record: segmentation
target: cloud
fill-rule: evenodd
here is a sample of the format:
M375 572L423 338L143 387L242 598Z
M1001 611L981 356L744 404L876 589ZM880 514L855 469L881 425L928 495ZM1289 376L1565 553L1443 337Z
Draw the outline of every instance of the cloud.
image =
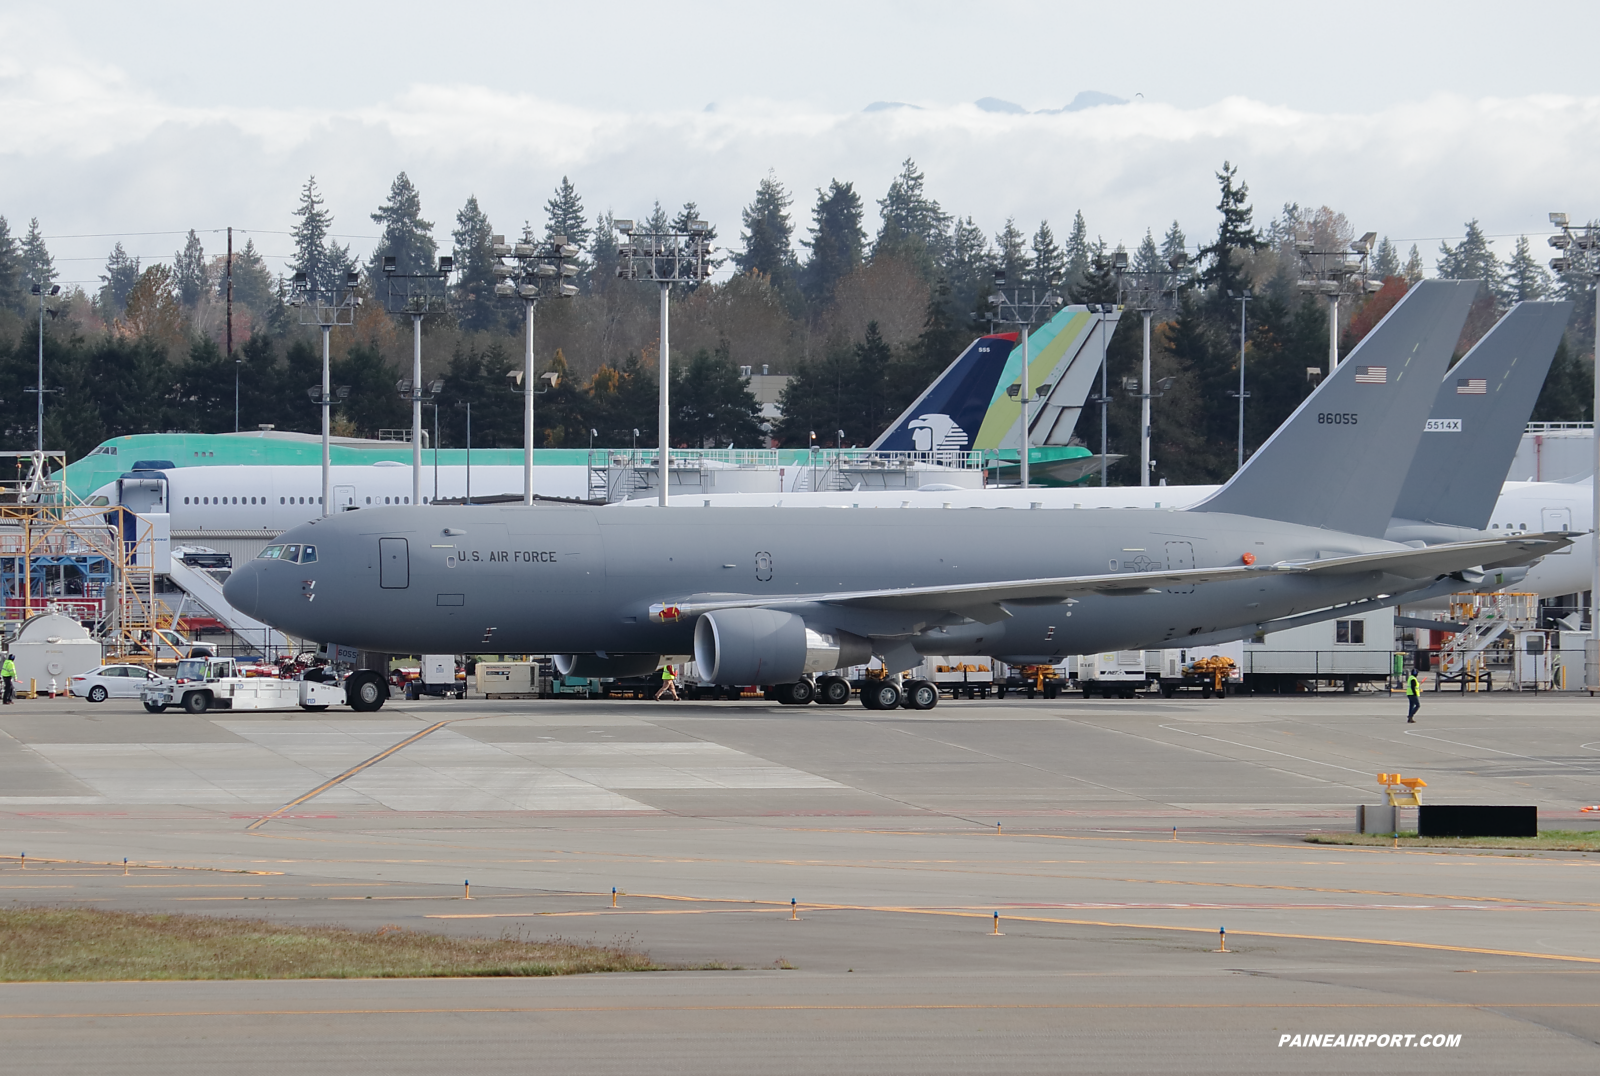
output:
M691 199L736 242L738 214L769 167L796 193L796 219L802 233L813 189L835 177L854 181L870 207L908 156L927 172L929 192L954 214L972 215L991 233L1013 214L1025 227L1048 217L1061 234L1075 211L1083 210L1092 234L1129 243L1178 219L1194 241L1215 228L1216 170L1226 158L1239 166L1263 223L1285 200L1339 208L1357 228L1406 239L1456 235L1475 216L1490 234L1540 232L1548 209L1600 216L1584 178L1596 173L1600 98L1547 95L1476 99L1447 94L1342 113L1311 113L1236 95L1198 108L1142 101L1048 114L995 112L976 105L913 100L916 107L831 112L788 102L720 96L715 111L665 94L632 110L583 106L464 82L409 85L381 104L322 102L174 104L116 70L60 57L36 64L12 56L0 65L0 209L14 222L38 215L49 234L151 231L234 226L268 232L288 229L299 186L315 172L341 233L370 235L368 216L402 168L417 182L441 238L467 195L475 192L500 230L542 219L542 204L562 175L571 175L591 210L641 217L658 197L671 208ZM129 249L161 258L178 243L164 239L129 240ZM256 245L270 254L288 253L287 238L261 238ZM111 240L83 240L83 258L103 254Z

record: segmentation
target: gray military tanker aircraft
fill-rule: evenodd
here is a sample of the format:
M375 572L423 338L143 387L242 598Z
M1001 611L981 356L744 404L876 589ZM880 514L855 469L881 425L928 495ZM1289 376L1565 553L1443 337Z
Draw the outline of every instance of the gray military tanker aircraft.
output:
M235 607L295 636L390 653L497 651L559 654L558 668L580 676L648 674L665 658L693 655L702 678L724 685L771 684L784 702L846 703L850 685L830 673L877 655L892 673L916 666L924 653L988 654L1014 663L1049 662L1086 648L1158 648L1248 623L1294 616L1336 604L1454 589L1461 574L1526 563L1567 544L1569 536L1524 533L1413 547L1382 538L1477 283L1429 281L1415 286L1228 484L1193 509L1084 511L675 507L621 511L585 506L435 506L368 509L296 527L228 579L224 595ZM362 669L346 681L352 706L375 710L388 694L380 672ZM870 709L898 706L902 688L884 679L862 695ZM922 708L938 700L914 681L905 701Z

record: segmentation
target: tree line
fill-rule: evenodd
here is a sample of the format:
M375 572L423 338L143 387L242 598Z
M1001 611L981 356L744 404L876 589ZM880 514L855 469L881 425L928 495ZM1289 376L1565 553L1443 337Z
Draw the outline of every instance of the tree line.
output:
M868 207L853 183L836 179L817 189L802 234L791 193L774 173L760 179L730 249L715 251L726 278L673 289L673 442L707 447L868 443L979 333L995 327L989 298L997 271L1011 284L1053 289L1065 302L1145 302L1155 307L1154 380L1172 379L1154 406L1155 477L1180 482L1223 481L1235 466L1240 294L1248 287L1246 451L1260 444L1313 388L1327 363L1328 305L1300 288L1302 249L1348 251L1355 232L1341 213L1289 203L1257 226L1248 186L1230 163L1219 172L1215 237L1192 245L1177 221L1126 249L1093 235L1079 210L1060 239L1048 220L1028 230L1009 218L993 235L933 199L922 171L908 159L875 205L878 227L868 235ZM321 416L305 390L320 383L320 339L288 301L292 275L328 291L358 273L364 298L353 325L333 331L333 383L350 389L333 414L338 433L369 436L409 426L409 407L394 384L410 371L410 333L384 310L385 258L402 274L431 271L446 248L455 260L447 312L424 320L424 379L445 382L436 407L443 445L465 444L468 400L475 446L520 446L522 403L505 376L522 363L522 303L495 296L494 225L474 196L458 210L445 247L403 171L370 217L381 235L365 262L343 244L314 176L303 185L292 213L293 259L275 274L248 235L231 257L233 356L224 350L229 263L191 230L171 259L147 265L115 244L95 290L71 289L45 303L46 442L77 457L107 436L165 430L223 432L262 425L315 433ZM513 242L561 237L580 249L577 297L541 301L536 318L537 365L563 377L537 404L539 444L562 447L656 445L657 286L618 278L619 252L612 211L591 215L571 179L564 178L544 204L544 221L511 230ZM0 216L0 439L11 449L34 442L38 301L30 286L58 278L37 218L18 237ZM1524 237L1502 262L1474 219L1459 244L1441 244L1432 272L1439 277L1485 281L1457 351L1463 353L1513 301L1583 295L1587 282L1544 269ZM1553 421L1592 418L1593 300L1579 303L1533 417ZM1370 275L1382 288L1341 305L1340 350L1346 353L1426 270L1416 245L1405 254L1385 236L1371 252ZM1110 341L1107 436L1112 452L1138 456L1138 387L1140 321L1130 310ZM790 375L776 422L764 422L744 369ZM693 201L672 212L657 201L636 225L648 231L683 230L702 215ZM1098 447L1099 412L1089 408L1076 435ZM1133 292L1182 266L1182 287ZM1113 482L1138 482L1136 458L1112 469Z

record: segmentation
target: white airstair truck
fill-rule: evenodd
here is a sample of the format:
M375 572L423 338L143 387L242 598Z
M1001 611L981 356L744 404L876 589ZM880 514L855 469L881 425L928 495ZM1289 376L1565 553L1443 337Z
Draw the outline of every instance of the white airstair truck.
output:
M174 705L182 707L187 713L198 715L216 709L235 711L288 709L296 707L308 711L323 711L334 705L348 702L345 685L336 681L286 680L273 677L245 677L240 675L234 658L196 657L180 660L173 675L149 680L141 690L141 699L147 712L159 713Z

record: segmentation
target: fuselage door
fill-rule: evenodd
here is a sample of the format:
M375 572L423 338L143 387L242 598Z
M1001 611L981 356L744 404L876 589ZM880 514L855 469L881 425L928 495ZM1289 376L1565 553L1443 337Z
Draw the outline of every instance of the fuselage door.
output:
M334 487L334 512L345 512L355 507L355 490L353 486L341 485Z
M409 568L408 541L403 538L379 538L379 555L380 587L386 589L406 589L409 585Z
M1193 544L1186 541L1170 541L1165 544L1168 571L1190 570L1195 567ZM1195 587L1191 584L1186 586L1166 587L1167 593L1178 594L1192 594Z
M1571 508L1544 508L1541 513L1542 523L1542 529L1547 532L1571 533ZM1570 554L1572 550L1571 545L1555 551L1558 554Z

